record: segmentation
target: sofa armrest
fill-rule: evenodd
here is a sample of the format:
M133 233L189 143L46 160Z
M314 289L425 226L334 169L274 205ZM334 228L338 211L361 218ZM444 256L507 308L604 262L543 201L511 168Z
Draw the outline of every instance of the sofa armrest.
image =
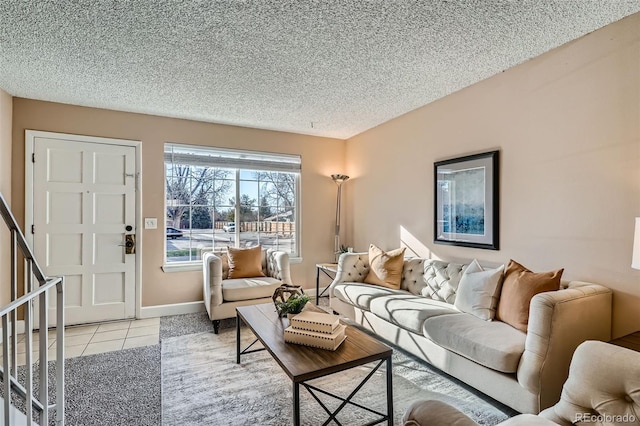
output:
M209 251L208 253L203 253L203 283L204 301L207 311L211 318L211 310L213 307L221 305L223 301L222 288L222 259Z
M292 281L290 271L290 263L289 254L283 251L267 250L267 267L268 275L281 281L283 284L292 285Z
M555 404L559 400L563 384L567 377L572 356L577 346L587 340L602 340L607 341L611 339L612 295L611 290L601 285L575 281L570 283L567 289L537 294L531 301L528 329L525 344L525 349L518 366L517 377L519 383L529 391L540 396L540 410Z
M581 344L576 350L572 359L568 378L564 385L560 402L544 411L540 415L559 424L586 423L596 423L597 417L611 419L605 424L639 424L638 414L640 410L640 353L629 349L598 341L588 341Z
M333 288L338 284L344 282L363 282L368 273L369 269L368 253L342 253L338 260L337 272L333 281L330 285L329 290L330 297L333 297Z

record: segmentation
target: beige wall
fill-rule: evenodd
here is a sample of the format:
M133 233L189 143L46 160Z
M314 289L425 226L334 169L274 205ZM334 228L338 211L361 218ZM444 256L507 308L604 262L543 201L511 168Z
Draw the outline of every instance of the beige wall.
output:
M201 271L164 273L161 269L163 262L164 233L161 225L164 219L164 190L163 145L166 141L200 145L210 145L302 155L303 162L301 182L302 210L302 263L291 265L294 282L308 288L315 286L315 263L332 260L335 185L328 175L343 171L345 142L341 140L221 125L67 105L15 98L13 120L13 204L18 220L24 220L24 133L26 129L136 140L142 141L142 216L159 218L159 230L143 230L142 251L142 307L202 300L202 280Z
M11 162L12 144L11 140L12 130L12 110L13 98L8 94L0 89L0 191L8 202L11 203ZM3 306L10 301L10 288L9 284L10 276L10 234L3 222L0 226L0 284L0 306Z
M364 251L371 241L389 250L404 243L418 255L449 259L477 259L490 263L505 263L512 258L537 271L565 268L564 279L598 282L614 289L614 334L619 335L640 329L640 271L630 269L634 217L640 216L640 14L636 14L541 56L357 136L347 141L347 169L352 178L345 186L347 241ZM433 162L440 160L495 149L501 150L501 250L491 251L433 244Z

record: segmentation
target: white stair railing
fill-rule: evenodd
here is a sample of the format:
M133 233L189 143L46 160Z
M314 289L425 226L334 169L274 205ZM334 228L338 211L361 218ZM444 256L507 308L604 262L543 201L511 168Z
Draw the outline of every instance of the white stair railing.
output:
M27 425L38 424L48 426L51 409L55 411L55 425L64 426L64 277L47 278L38 264L3 195L0 192L0 214L11 233L11 302L0 309L0 315L2 330L2 365L0 372L4 394L3 409L4 425L16 424L17 411L14 406L12 395L23 400ZM56 287L56 346L55 403L49 405L48 330L48 291ZM23 309L25 334L25 376L24 385L19 382L18 377L17 326L19 309ZM34 397L33 356L34 345L33 338L33 303L37 298L39 306L39 323L37 327L39 335L38 375L39 393L38 397ZM18 249L25 261L25 284L24 295L18 298ZM34 277L39 285L34 288Z

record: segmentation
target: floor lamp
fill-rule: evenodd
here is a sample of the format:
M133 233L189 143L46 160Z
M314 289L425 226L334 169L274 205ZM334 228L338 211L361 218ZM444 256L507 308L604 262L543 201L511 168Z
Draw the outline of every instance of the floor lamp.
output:
M338 187L337 192L336 214L335 219L335 242L334 251L336 262L338 258L340 251L340 237L341 197L341 190L342 184L348 180L349 176L342 174L332 174L331 177Z
M640 217L635 219L635 226L634 241L632 259L632 268L636 269L640 269Z

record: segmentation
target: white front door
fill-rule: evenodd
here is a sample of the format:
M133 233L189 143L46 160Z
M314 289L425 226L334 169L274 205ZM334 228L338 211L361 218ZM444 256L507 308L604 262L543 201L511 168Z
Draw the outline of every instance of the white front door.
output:
M65 324L74 324L135 317L136 277L136 255L126 253L125 247L126 235L136 235L136 147L109 143L109 139L50 134L33 133L33 245L36 258L47 276L65 276ZM49 320L54 321L55 297L49 296Z

